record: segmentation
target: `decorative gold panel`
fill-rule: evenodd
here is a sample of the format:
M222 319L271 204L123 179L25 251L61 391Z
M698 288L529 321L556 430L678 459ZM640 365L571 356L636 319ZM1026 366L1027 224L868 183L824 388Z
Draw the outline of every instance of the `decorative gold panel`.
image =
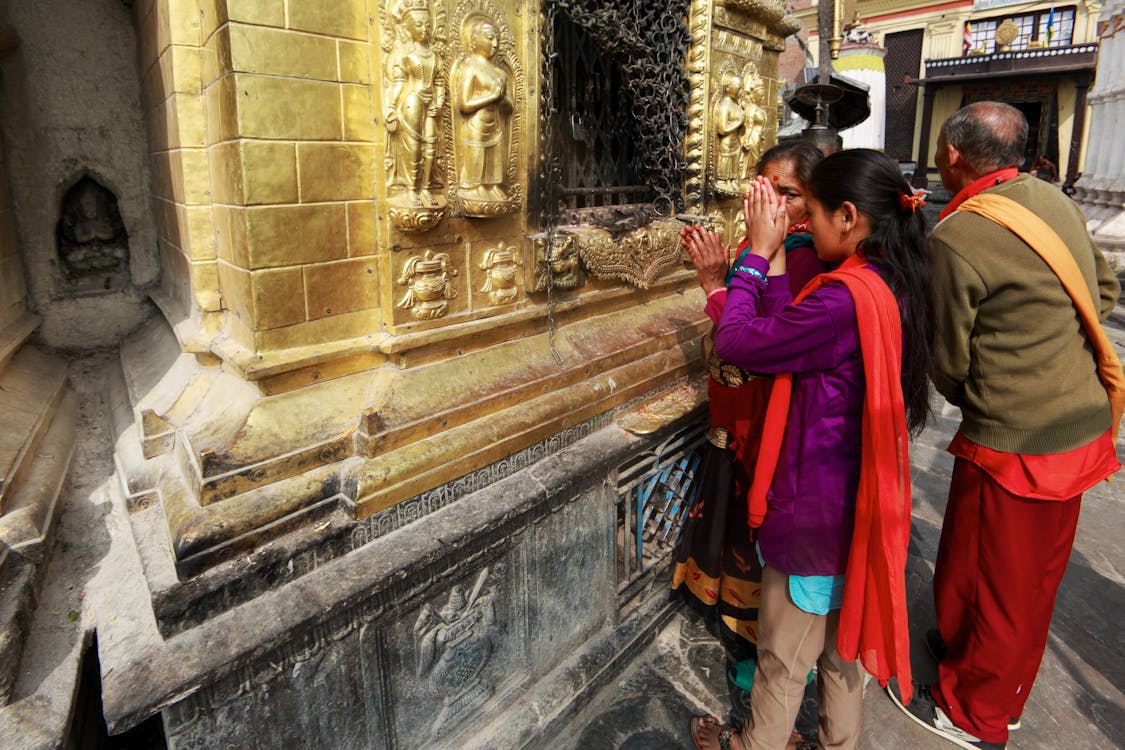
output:
M396 305L401 309L409 309L414 317L419 320L431 320L445 316L449 305L448 301L456 297L458 293L452 284L451 277L459 275L457 269L453 268L448 254L441 252L435 254L432 250L426 250L423 256L414 256L407 260L396 282L401 286L408 286L407 291Z
M521 133L520 116L523 104L523 73L515 52L515 42L503 15L487 0L470 0L457 7L452 27L459 32L451 55L455 58L450 75L453 120L452 137L454 174L448 181L457 188L452 193L463 215L473 217L492 217L509 213L520 208L520 186L517 174L517 144Z
M446 207L439 159L442 149L442 113L446 99L445 62L434 42L445 37L440 16L436 21L428 0L391 0L381 14L386 28L383 64L388 202L390 206L388 214L395 227L405 231L420 231L432 228L442 216Z
M519 268L522 264L522 259L517 250L501 241L496 247L485 251L479 267L486 272L485 282L480 291L487 293L490 304L495 305L508 304L516 300L519 290Z
M585 272L575 244L572 237L561 233L556 233L553 248L549 248L546 233L527 238L533 248L535 260L533 277L527 285L532 292L547 292L549 278L553 289L571 290L582 287L586 282Z
M598 278L623 280L636 287L647 289L663 273L681 264L683 256L679 233L685 225L676 219L657 220L644 227L630 231L616 240L607 230L594 227L568 228L563 229L572 240L580 257L591 274Z

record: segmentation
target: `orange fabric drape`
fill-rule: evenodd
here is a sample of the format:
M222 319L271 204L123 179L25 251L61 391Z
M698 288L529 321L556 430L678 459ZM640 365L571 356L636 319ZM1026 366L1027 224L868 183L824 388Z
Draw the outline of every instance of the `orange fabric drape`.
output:
M1061 238L1042 218L1013 200L1004 196L980 192L958 206L956 210L976 213L997 223L1013 232L1037 253L1056 275L1071 298L1095 352L1098 376L1107 392L1112 414L1111 435L1116 437L1125 404L1125 374L1115 350L1101 325L1096 306L1085 280L1072 255Z
M836 648L845 660L859 659L866 670L884 686L891 677L898 677L904 702L912 695L905 585L905 569L910 530L911 495L906 414L901 385L902 338L899 305L887 284L858 256L851 256L835 271L816 277L795 299L795 304L823 284L834 281L846 285L855 303L866 385L862 424L862 454L855 512L855 527L849 552ZM751 527L760 525L767 513L767 495L777 464L788 415L793 373L776 375L766 415L761 444L748 501Z

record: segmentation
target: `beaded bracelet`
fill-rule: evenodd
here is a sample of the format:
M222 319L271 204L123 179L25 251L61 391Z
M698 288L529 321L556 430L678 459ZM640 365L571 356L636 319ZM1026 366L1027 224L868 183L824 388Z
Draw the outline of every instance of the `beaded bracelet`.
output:
M732 269L736 272L747 273L764 285L768 285L768 280L766 276L758 270L747 266L740 265Z

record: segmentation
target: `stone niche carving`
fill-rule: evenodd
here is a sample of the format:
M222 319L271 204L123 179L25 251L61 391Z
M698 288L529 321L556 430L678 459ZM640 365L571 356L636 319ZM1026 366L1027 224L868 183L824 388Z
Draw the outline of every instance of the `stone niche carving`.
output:
M460 43L450 75L450 88L453 101L453 132L456 196L464 216L488 217L506 214L518 208L515 145L518 140L518 127L522 74L514 50L514 40L502 16L485 0L473 0L458 7L455 21Z
M397 304L399 309L409 309L414 317L419 320L431 320L444 317L448 311L449 301L457 296L457 292L452 283L452 277L458 275L457 269L453 267L447 253L435 253L427 249L423 255L416 255L407 260L397 281L399 285L408 287L407 291Z
M56 232L59 267L63 279L69 286L92 290L118 288L129 279L129 248L128 237L114 194L87 175L80 179L62 198L61 213Z
M481 678L481 674L490 658L497 633L493 587L489 583L489 568L485 567L475 579L472 589L467 592L459 585L453 586L445 603L439 609L427 603L422 608L413 628L417 658L417 675L427 679L429 692L442 700L442 706L432 730L435 736L440 736L482 705L493 694L493 686Z
M519 281L518 272L522 262L520 255L516 249L501 242L496 247L485 251L479 267L486 272L485 282L480 291L488 294L489 302L493 305L504 305L515 301L519 291Z
M385 22L384 65L385 109L384 118L387 140L386 162L389 216L393 225L402 231L423 231L431 228L443 217L447 203L442 191L440 156L443 134L441 124L446 95L443 58L435 41L444 38L444 29L435 19L428 0L390 0L381 15Z

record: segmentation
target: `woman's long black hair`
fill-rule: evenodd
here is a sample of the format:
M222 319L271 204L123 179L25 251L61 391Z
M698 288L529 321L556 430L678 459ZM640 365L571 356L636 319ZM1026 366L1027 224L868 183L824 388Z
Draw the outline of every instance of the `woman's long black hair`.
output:
M893 159L881 152L865 149L841 150L816 164L808 185L809 193L828 211L833 211L847 200L869 219L872 233L857 245L857 251L880 270L898 300L902 313L903 341L902 385L909 429L914 436L924 428L929 412L929 380L933 359L934 337L932 276L926 234L926 221L920 208L911 204L912 190Z

